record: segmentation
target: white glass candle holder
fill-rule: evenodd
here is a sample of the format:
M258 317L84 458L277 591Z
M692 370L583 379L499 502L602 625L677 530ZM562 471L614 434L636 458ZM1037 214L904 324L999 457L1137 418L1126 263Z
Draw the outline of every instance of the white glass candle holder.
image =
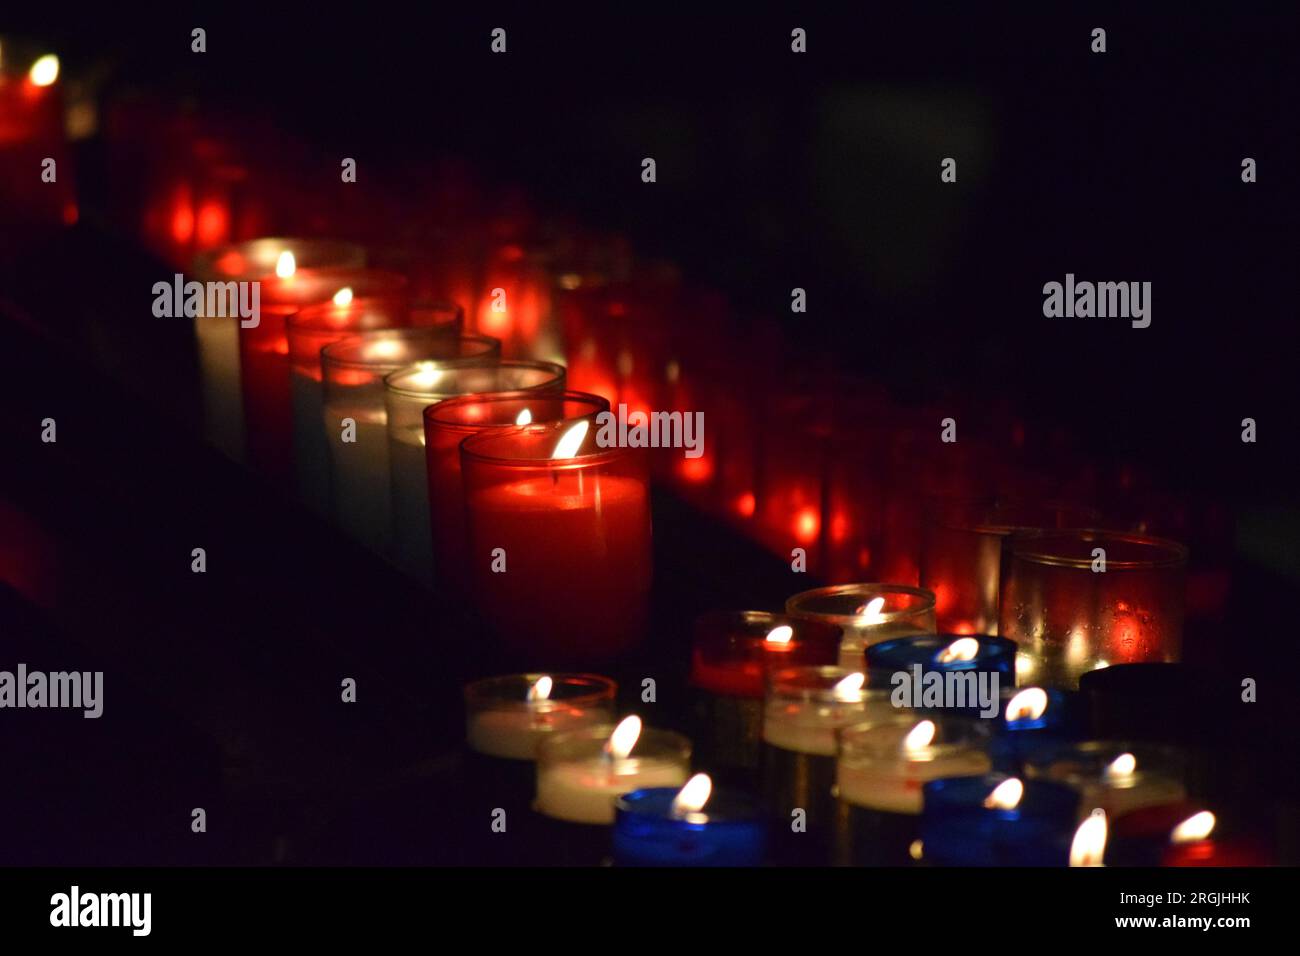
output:
M922 588L894 584L856 583L820 588L799 593L786 600L786 613L794 617L818 620L838 626L841 630L840 666L852 670L860 670L865 666L864 655L867 646L892 638L936 632L935 599L933 592Z

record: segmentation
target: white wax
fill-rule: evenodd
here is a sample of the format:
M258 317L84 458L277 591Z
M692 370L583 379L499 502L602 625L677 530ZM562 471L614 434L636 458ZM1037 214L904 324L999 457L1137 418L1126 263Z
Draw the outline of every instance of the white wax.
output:
M613 824L615 816L615 801L619 796L637 789L653 787L682 787L688 778L688 770L684 763L661 758L629 758L618 760L596 757L584 760L539 766L536 810L546 816L570 822L603 825Z
M323 428L323 410L321 384L312 377L293 369L291 375L294 447L299 489L305 503L322 515L330 511L330 454L329 443Z
M586 711L568 708L555 708L545 711L518 707L507 709L487 710L474 713L469 717L467 729L467 743L470 748L487 756L517 760L534 760L541 740L549 734L576 729L609 720L609 714L606 710L596 709Z
M1135 778L1126 785L1114 785L1104 782L1096 782L1082 787L1079 811L1081 821L1095 808L1103 808L1111 820L1123 814L1147 807L1181 802L1186 799L1185 789L1179 781L1163 775L1144 772L1140 777Z
M392 532L386 411L332 403L325 406L324 425L330 448L332 496L336 518L345 531L377 552L384 554L389 552ZM341 420L347 416L356 420L355 443L342 442Z
M919 815L923 806L922 786L927 781L951 777L981 775L990 772L991 762L986 754L976 749L939 755L929 760L909 760L900 755L892 759L877 761L856 757L851 760L840 759L837 765L837 797L843 801L864 808L900 814Z
M244 458L244 433L238 332L238 319L229 317L197 317L193 320L198 353L206 438L225 454L238 462Z
M426 585L432 582L434 573L426 459L422 428L418 433L408 428L390 434L389 455L392 483L392 518L397 558L403 569ZM407 439L422 439L417 443Z
M902 712L891 705L887 698L874 697L854 702L793 702L777 698L766 702L764 713L763 740L773 746L799 753L823 756L835 756L838 748L838 730L842 727L871 720L892 718Z

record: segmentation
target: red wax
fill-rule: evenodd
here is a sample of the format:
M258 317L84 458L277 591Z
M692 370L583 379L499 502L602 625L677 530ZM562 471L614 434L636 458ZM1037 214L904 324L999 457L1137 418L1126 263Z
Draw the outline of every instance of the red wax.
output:
M755 611L715 612L704 615L696 621L690 682L696 688L722 696L758 699L764 697L768 674L774 668L816 665L833 665L837 661L841 633L838 627L820 622L791 618L786 615ZM788 628L789 640L784 642L768 640L768 635L780 627Z
M650 511L645 457L625 450L599 450L594 445L594 429L588 428L588 442L579 456L552 462L548 458L561 434L575 423L562 422L469 437L461 448L470 544L469 560L478 604L503 646L521 663L552 667L559 663L607 660L635 646L644 635L651 578ZM494 559L498 564L504 551L505 571L493 571Z

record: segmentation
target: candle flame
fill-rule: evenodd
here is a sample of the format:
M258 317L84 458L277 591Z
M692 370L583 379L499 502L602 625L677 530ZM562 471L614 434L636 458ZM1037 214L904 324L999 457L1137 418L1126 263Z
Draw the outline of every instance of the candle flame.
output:
M1048 705L1048 696L1043 688L1028 688L1015 694L1008 703L1005 714L1007 722L1025 719L1036 720L1043 716Z
M671 812L674 817L681 817L702 811L711 795L712 789L711 777L704 773L699 773L690 778L674 798L671 805Z
M587 420L581 420L569 428L557 443L551 459L562 459L575 457L578 452L587 433L589 426Z
M529 424L532 422L532 418L530 410L526 407L519 412L514 424L521 426Z
M922 720L911 729L903 741L904 750L911 752L922 750L931 744L938 729L932 720Z
M296 259L292 251L288 250L284 250L278 256L275 268L275 272L276 276L282 279L292 277L296 271Z
M553 679L549 676L542 676L529 688L526 699L529 701L542 700L548 699L553 688Z
M1123 753L1114 759L1105 769L1106 778L1113 781L1124 780L1132 776L1136 769L1137 764L1135 756L1130 753Z
M633 715L626 718L617 725L605 747L605 752L614 759L624 759L629 756L641 734L642 724L640 717Z
M31 67L29 73L29 78L32 84L39 87L51 86L56 80L59 74L60 64L58 57L53 54L47 54L38 58Z
M865 681L865 673L855 672L848 675L835 684L833 691L836 700L846 702L856 702Z
M884 597L877 596L855 610L857 614L864 618L863 623L877 623L883 618L882 612L885 602Z
M417 370L409 377L408 382L418 390L429 390L438 384L443 375L443 371L435 366L432 362L417 363ZM372 355L377 358L394 358L402 351L401 344L393 340L386 340L376 343L372 350Z
M1215 815L1209 811L1200 811L1177 825L1172 832L1170 839L1172 843L1179 844L1199 841L1208 838L1215 827L1217 821Z
M765 638L766 643L783 645L787 644L791 641L793 634L793 630L791 626L787 625L780 625L769 631Z
M1097 807L1079 826L1072 841L1069 857L1069 867L1094 867L1102 865L1108 830L1105 811Z
M972 637L962 637L948 645L937 657L938 663L950 663L958 661L970 661L975 659L979 651L979 641Z
M333 305L340 307L346 307L352 303L354 296L353 291L351 287L342 287L333 295Z
M1017 807L1024 794L1024 785L1018 778L1012 777L999 784L984 801L984 808L995 809L1011 810Z

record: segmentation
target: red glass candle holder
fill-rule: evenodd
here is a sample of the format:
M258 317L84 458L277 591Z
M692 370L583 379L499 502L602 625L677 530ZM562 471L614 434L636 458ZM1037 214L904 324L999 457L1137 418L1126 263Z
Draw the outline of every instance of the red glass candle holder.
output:
M921 537L920 585L935 592L938 629L943 633L996 635L998 631L998 600L1005 543L1014 532L1094 526L1098 516L1092 509L1060 503L1039 503L990 499L932 500Z
M652 570L648 464L641 450L597 447L595 431L583 422L553 422L469 436L460 447L470 545L469 563L478 605L505 650L521 661L574 662L607 661L635 648L645 635ZM575 429L585 432L576 452L560 445Z
M34 230L54 229L77 222L78 210L73 190L74 174L65 142L63 97L57 58L43 50L6 38L0 41L0 209L4 209L6 224L22 225L12 233L14 240L30 241ZM54 182L42 181L44 159L55 159L57 176ZM0 247L9 246L10 230L6 229Z
M388 374L385 381L395 552L399 564L414 577L427 584L432 582L434 573L423 412L437 402L469 392L515 390L536 395L563 391L565 383L565 367L554 363L534 361L477 362L455 359L448 361L426 361Z
M451 337L437 328L400 328L367 332L345 338L324 347L321 353L324 432L329 443L331 496L334 515L346 532L380 553L389 553L392 539L390 467L384 379L388 374L418 362L478 364L496 361L500 344L494 339L478 336Z
M1182 648L1186 547L1165 539L1103 531L1079 530L1014 535L1000 602L999 634L1019 643L1018 672L1023 680L1075 689L1082 673L1108 664L1180 660ZM1104 571L1100 570L1098 550L1104 555Z
M423 409L425 465L434 568L439 575L445 576L463 593L471 584L466 558L468 547L465 514L465 492L461 470L460 443L473 435L517 426L525 410L532 422L570 421L588 417L594 430L596 416L610 409L608 399L588 393L573 391L542 394L522 390L482 392L474 388L472 393L438 402ZM466 369L451 373L464 386L483 385L480 369Z

